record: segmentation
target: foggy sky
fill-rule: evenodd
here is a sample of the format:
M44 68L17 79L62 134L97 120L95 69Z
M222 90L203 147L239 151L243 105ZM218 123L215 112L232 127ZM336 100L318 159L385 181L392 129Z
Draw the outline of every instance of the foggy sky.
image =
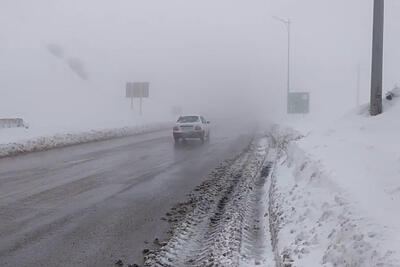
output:
M271 17L278 16L292 19L292 91L311 91L313 113L329 115L344 113L356 104L356 68L359 63L363 68L361 102L367 102L369 93L372 23L372 0L250 0L121 0L117 1L95 0L0 0L0 116L43 116L51 111L57 115L75 113L79 117L83 112L97 114L102 112L119 114L129 111L129 101L124 98L124 86L127 81L151 81L151 99L147 100L148 113L164 114L174 105L181 105L185 111L217 117L228 113L234 115L279 117L285 110L286 76L286 30L284 25ZM400 54L399 50L400 2L387 0L386 5L384 89L389 89L399 81L400 75L397 70ZM49 52L49 43L61 47L65 60ZM72 58L76 64L70 64Z

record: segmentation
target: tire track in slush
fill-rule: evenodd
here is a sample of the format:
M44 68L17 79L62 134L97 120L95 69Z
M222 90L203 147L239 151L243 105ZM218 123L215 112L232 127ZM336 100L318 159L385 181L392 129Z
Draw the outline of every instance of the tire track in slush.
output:
M268 239L264 225L261 221L267 221L261 203L265 194L266 179L269 175L270 163L265 165L268 152L268 145L265 139L251 142L248 148L235 158L224 162L209 175L209 179L199 186L190 194L187 202L178 204L161 219L171 222L170 237L168 241L158 243L159 248L152 251L144 251L145 255L144 266L168 267L191 266L243 266L250 262L254 265L265 264L267 260L263 258L264 241Z

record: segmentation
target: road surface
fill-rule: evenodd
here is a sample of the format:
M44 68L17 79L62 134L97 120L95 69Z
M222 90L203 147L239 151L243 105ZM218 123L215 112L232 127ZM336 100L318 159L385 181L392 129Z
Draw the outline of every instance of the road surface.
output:
M212 134L211 142L204 145L195 142L176 148L173 143L170 131L164 131L124 138L92 143L9 158L0 159L0 266L112 266L119 258L125 263L142 263L142 250L151 244L156 237L162 239L168 226L161 218L174 204L185 199L187 194L206 179L208 174L221 162L238 154L248 145L252 136L232 130L220 131L216 129Z

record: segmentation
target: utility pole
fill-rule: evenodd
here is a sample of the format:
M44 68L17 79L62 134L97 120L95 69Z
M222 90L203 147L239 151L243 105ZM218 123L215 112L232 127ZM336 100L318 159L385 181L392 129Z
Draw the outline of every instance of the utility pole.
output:
M288 35L287 56L287 95L289 95L290 91L290 51L291 33L291 21L289 20L287 20L287 29Z
M290 56L291 38L291 20L289 19L283 19L279 17L274 16L273 18L285 24L285 25L287 29L288 39L287 37L288 42L287 47L287 109L289 113L289 102L290 84Z
M383 49L384 15L384 0L374 0L373 25L373 33L372 56L371 79L371 86L370 109L370 115L374 116L378 115L382 113L382 96L383 56Z

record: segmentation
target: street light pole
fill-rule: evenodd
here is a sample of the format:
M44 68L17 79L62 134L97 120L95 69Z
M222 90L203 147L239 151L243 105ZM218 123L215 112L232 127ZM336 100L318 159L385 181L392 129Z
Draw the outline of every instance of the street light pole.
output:
M274 16L273 18L285 24L285 25L287 29L288 38L287 51L287 106L289 103L290 83L290 56L291 38L291 23L290 19L283 19L279 17Z
M288 48L287 55L287 95L289 95L290 91L290 51L291 33L291 21L289 20L287 20L288 38L288 43L287 50Z
M371 75L371 85L370 108L370 115L373 116L378 115L382 113L382 84L383 55L383 48L384 14L384 0L374 0L374 7L373 30L372 60Z

